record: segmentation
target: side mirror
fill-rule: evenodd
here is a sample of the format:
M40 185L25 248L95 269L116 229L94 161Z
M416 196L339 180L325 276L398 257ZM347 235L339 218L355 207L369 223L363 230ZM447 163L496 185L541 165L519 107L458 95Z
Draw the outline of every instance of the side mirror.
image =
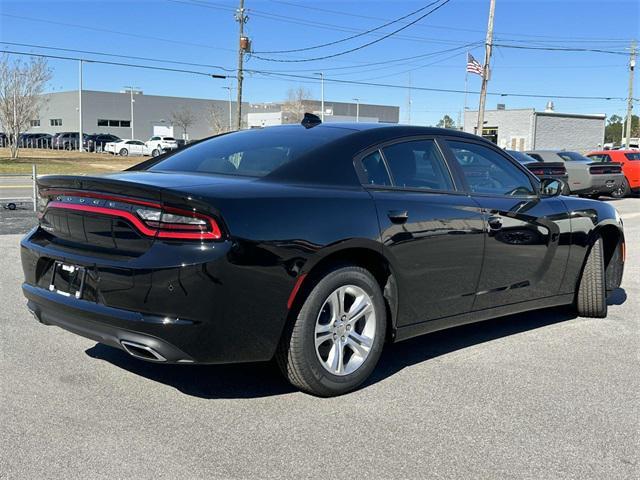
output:
M541 197L553 197L558 196L562 194L566 187L565 182L559 179L551 178L541 178L539 191Z

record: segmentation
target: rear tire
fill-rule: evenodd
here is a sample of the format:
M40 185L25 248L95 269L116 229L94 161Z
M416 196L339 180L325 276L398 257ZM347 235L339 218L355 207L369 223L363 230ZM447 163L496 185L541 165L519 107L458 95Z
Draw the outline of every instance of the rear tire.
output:
M588 253L576 296L576 308L579 315L584 317L599 318L603 318L607 316L606 287L606 281L604 261L603 241L599 236Z
M276 360L285 377L297 388L314 395L326 397L340 395L355 389L367 379L374 369L381 355L386 333L386 307L380 287L370 272L360 267L348 266L334 268L318 281L305 300L295 320L289 323L284 333L276 354Z
M120 156L126 156L124 157L128 156L129 153L127 149L125 148L124 148L120 150L119 153Z
M628 182L626 178L624 178L622 184L619 189L615 190L616 191L611 192L610 196L613 198L623 198L628 196L631 192L631 190Z

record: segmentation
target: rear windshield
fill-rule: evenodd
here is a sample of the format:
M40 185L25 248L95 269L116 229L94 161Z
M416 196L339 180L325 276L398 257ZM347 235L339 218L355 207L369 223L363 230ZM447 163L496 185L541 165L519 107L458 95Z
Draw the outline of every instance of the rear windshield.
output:
M640 160L640 152L638 153L625 153L625 156L628 160L633 161Z
M592 162L593 160L590 159L576 152L557 152L558 155L566 161Z
M164 140L167 141L174 141L176 140L172 137L164 137Z
M537 162L538 161L534 158L522 152L510 150L507 150L507 153L517 160L519 162L523 164L535 162Z
M337 129L325 129L321 132L294 128L274 127L270 128L249 130L223 135L195 144L164 159L150 167L150 171L177 171L261 177L270 173L279 167L300 157L337 136L344 135Z

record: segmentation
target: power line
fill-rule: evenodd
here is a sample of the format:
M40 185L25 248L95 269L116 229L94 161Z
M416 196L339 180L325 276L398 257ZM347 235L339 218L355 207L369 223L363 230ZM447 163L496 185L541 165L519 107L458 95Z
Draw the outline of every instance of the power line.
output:
M295 7L308 10L318 11L335 15L367 19L371 20L384 21L385 19L381 17L374 16L336 10L319 7L314 5L304 4L281 0L270 0L271 2ZM586 37L580 37L574 36L568 37L541 35L518 33L512 33L502 32L498 35L505 35L535 38L543 38L573 41L588 41L592 40L606 42L627 42L630 40L621 38L613 39ZM417 25L422 28L441 29L451 31L460 31L478 33L485 33L487 30L471 29L441 25L429 24L427 25Z
M570 47L537 47L533 46L515 45L493 43L495 47L532 50L555 51L580 52L590 52L611 54L628 56L628 54L624 52L609 50L588 48Z
M329 82L345 84L368 86L401 89L406 89L446 93L457 93L464 94L466 90L440 88L411 86L383 83L341 79L334 79L325 77L325 81ZM506 97L546 98L586 100L626 100L626 97L588 96L566 95L542 94L517 93L509 92L487 92L487 95ZM299 79L313 80L317 83L317 78L308 76L281 73L275 74L264 71L254 70L251 72L266 76L270 76ZM475 94L481 93L469 91L468 93Z
M0 50L0 53L39 57L44 58L80 61L90 63L103 64L107 65L146 69L172 72L192 74L204 76L217 79L235 78L235 76L227 75L222 75L190 70L135 64L99 60L65 56L14 51L4 49L6 50Z
M248 9L252 16L287 23L312 27L327 30L344 32L349 33L362 33L364 30L324 22L314 21L288 15L286 16L260 10L252 9ZM232 7L215 3L207 2L203 0L165 0L173 3L225 11L235 11ZM459 42L448 40L444 40L441 38L431 38L419 36L407 35L397 35L393 38L411 41L420 42L430 41L431 43L454 44ZM371 32L366 35L382 36L384 33ZM383 18L382 21L389 21Z
M368 34L374 32L403 20L429 8L439 2L441 0L437 0L405 15L363 32L341 39L326 43L307 47L288 50L259 51L254 53L260 54L289 53L311 50L330 46L345 42Z
M236 70L216 65L206 64L187 62L172 60L126 55L102 52L74 49L59 47L53 47L34 44L29 44L5 41L0 41L0 44L41 49L79 53L101 56L124 58L135 60L151 61L156 62L180 65L205 67L206 68L216 68L228 72L233 72Z
M90 63L165 71L198 75L216 79L235 78L231 75L226 76L191 70L169 68L154 66L99 60L78 57L22 52L3 49L0 53L56 59L79 61ZM516 93L512 92L487 92L487 95L507 97L548 98L586 100L627 100L627 97L588 96L544 94ZM407 86L394 84L330 78L325 77L325 81L342 84L358 85L399 89L407 89ZM247 70L248 72L265 76L286 79L297 79L310 80L317 84L318 79L314 77L294 74L278 73L261 70ZM411 86L411 90L447 93L465 93L465 90ZM640 101L638 98L632 98L634 102ZM468 91L472 94L479 94L479 92Z
M307 59L276 59L254 55L253 56L259 59L267 61L292 63L297 62L305 62L321 60L332 58L354 52L380 42L390 37L414 24L432 14L450 2L452 0L443 0L445 1L406 25L387 34L382 37L359 46L340 52L329 55Z
M51 20L10 14L4 13L0 13L0 16L36 22L45 23L68 27L79 28L104 33L110 33L138 38L155 40L170 43L203 48L219 50L234 51L234 50L221 47L183 41L179 40L164 38L114 30L107 29L85 25L62 22Z

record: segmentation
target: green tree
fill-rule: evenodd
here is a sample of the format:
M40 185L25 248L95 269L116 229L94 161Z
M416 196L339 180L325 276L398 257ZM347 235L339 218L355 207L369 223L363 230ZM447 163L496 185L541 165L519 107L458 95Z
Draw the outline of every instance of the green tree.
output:
M456 127L454 120L448 115L443 115L445 116L441 119L439 121L436 125L436 127L441 128L450 128L448 129L455 128L455 125Z
M605 143L611 143L620 144L622 137L624 119L620 116L615 114L608 118L606 127L605 128ZM632 115L631 137L636 138L640 136L640 118L636 115Z

